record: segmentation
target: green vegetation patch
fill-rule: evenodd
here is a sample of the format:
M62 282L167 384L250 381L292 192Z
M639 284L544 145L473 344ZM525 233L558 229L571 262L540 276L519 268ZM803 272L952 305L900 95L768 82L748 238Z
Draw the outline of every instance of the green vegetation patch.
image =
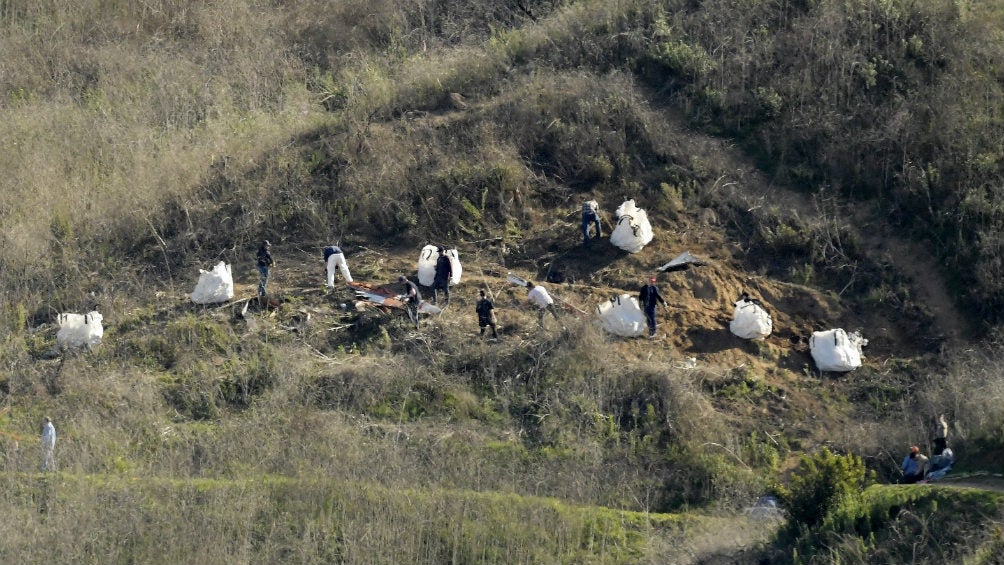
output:
M846 497L812 533L803 535L790 557L792 563L823 562L858 562L891 564L909 562L921 555L919 563L962 562L967 558L973 558L973 563L993 563L984 559L994 547L1000 548L1000 527L988 529L989 525L999 523L1004 494L992 491L945 486L905 485L875 485L864 490L859 497Z
M7 517L0 560L39 563L47 562L76 563L218 563L276 562L291 563L341 562L364 563L576 563L615 564L641 562L654 537L682 539L689 527L699 525L702 518L617 511L612 509L571 505L552 499L468 491L400 489L363 483L303 480L266 476L251 480L184 480L103 476L23 475L8 477L1 496Z

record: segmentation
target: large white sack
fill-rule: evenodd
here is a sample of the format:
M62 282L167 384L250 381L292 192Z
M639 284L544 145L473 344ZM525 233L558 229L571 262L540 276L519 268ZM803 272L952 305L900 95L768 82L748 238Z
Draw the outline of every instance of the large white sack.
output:
M435 277L435 269L439 254L439 248L435 245L429 245L423 246L417 265L419 284L430 287L433 285ZM446 254L451 262L452 272L450 282L454 285L458 284L461 280L462 270L462 266L459 259L458 251L455 249L449 249Z
M451 278L451 284L455 285L461 282L462 266L459 259L458 251L455 249L447 250L447 256L450 258L452 271Z
M651 225L644 210L636 207L633 199L624 202L616 211L618 219L617 224L610 237L611 244L630 253L637 253L654 238Z
M596 308L603 328L609 332L622 337L640 337L647 331L647 323L643 312L639 305L637 298L628 294L623 294L602 303Z
M438 246L429 244L423 247L421 251L417 266L418 278L419 284L431 287L434 281L435 273L435 268L438 257Z
M59 315L58 320L60 327L56 337L58 346L65 348L94 347L100 344L103 334L102 315L96 311L92 311L87 314L65 313Z
M730 324L730 331L735 335L744 339L764 339L772 333L772 319L769 313L760 305L751 301L741 300L736 303L733 318Z
M230 266L221 260L211 271L200 270L200 276L196 286L191 295L191 300L198 304L206 304L221 303L234 298L234 284Z
M839 328L825 331L813 332L810 342L810 352L819 370L826 371L846 372L860 367L862 362L861 348L869 343L857 332L848 335L843 329Z

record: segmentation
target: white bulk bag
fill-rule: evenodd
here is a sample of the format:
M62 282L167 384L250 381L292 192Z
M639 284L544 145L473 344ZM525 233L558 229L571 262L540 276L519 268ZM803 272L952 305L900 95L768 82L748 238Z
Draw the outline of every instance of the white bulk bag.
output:
M102 315L96 311L92 311L87 314L65 313L59 315L58 320L60 327L56 337L58 346L65 348L94 347L100 344L103 334Z
M435 273L435 268L438 257L438 246L429 244L423 247L421 251L417 266L418 278L419 284L424 286L431 287L434 281Z
M191 295L191 300L197 304L206 304L221 303L234 298L234 284L230 266L221 260L211 271L200 270L200 276L197 284Z
M772 333L772 319L769 313L760 305L752 301L741 300L736 303L733 318L730 324L730 331L735 335L744 339L764 339Z
M452 271L451 278L451 284L455 285L461 282L462 266L459 259L458 251L455 249L447 250L447 256L450 258Z
M653 231L645 211L636 207L633 199L624 202L616 211L618 219L617 224L610 237L611 244L630 253L637 253L653 239Z
M624 337L638 337L644 335L647 330L647 323L643 312L639 305L637 298L628 294L623 294L602 303L597 308L597 313L605 330L616 335Z
M423 246L417 265L419 284L429 287L433 285L435 277L435 269L439 254L439 248L435 245L429 245ZM452 272L450 282L454 285L459 284L462 272L462 266L456 249L449 249L446 254L451 262Z
M861 348L867 344L867 340L862 337L860 333L856 332L848 334L841 328L813 333L810 342L810 352L819 370L826 371L847 372L861 366L862 362Z

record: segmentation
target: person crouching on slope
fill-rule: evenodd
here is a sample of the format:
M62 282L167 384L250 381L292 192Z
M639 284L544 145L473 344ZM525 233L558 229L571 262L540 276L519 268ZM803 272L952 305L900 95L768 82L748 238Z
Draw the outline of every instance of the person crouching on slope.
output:
M919 452L919 447L913 446L908 454L904 459L901 465L901 469L903 473L903 484L913 484L924 479L927 470L928 458Z

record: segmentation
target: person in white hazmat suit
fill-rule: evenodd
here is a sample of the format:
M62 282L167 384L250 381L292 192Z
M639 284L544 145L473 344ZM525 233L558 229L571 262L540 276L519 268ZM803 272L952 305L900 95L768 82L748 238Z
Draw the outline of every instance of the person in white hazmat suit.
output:
M331 245L324 249L324 259L326 266L326 275L327 273L326 287L330 289L334 287L335 271L338 270L341 274L346 283L353 282L353 279L343 253L339 246Z
M41 440L42 458L42 464L41 468L43 472L55 471L54 450L56 435L55 429L50 418L46 416L43 421Z

